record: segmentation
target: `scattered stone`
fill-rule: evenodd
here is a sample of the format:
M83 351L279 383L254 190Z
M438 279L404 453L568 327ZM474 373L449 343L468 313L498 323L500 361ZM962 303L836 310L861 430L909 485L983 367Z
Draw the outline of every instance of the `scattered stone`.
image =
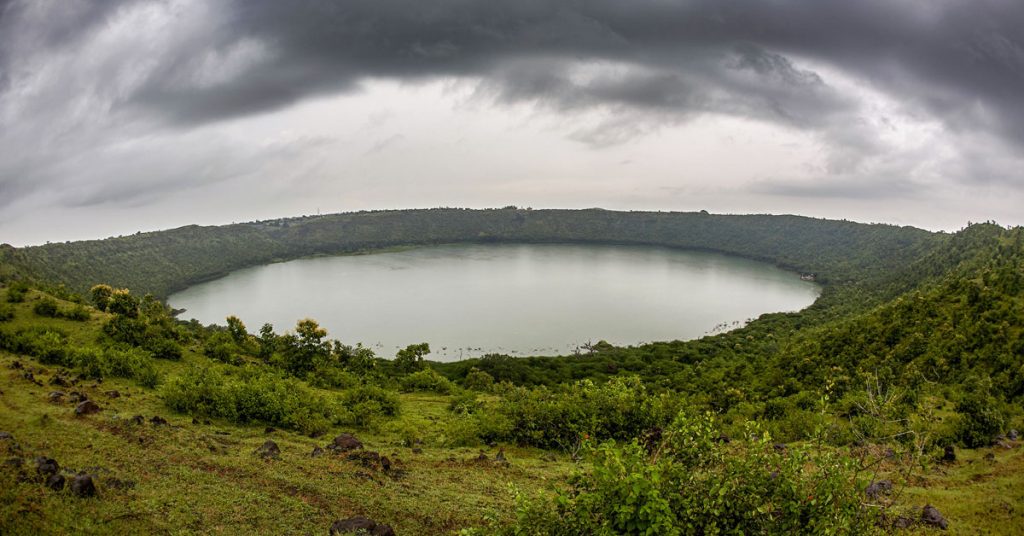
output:
M369 468L375 468L381 461L381 457L378 452L372 451L357 451L350 453L347 457L348 460L359 462L363 466Z
M921 522L925 524L946 530L948 526L948 522L934 506L926 505L923 509L921 518Z
M90 400L84 400L77 405L75 409L75 415L88 415L97 413L101 410L99 406L94 402Z
M118 398L122 395L116 390L105 391L104 395L108 397L109 398Z
M325 451L324 450L324 449L316 445L310 455L312 457L319 457L323 455Z
M5 466L14 467L18 468L24 466L24 459L20 457L11 457L4 461L3 465Z
M501 462L507 462L507 459L505 455L504 450L502 447L498 452L495 457L495 460Z
M995 457L994 453L990 452L984 456L985 461L993 462L995 461Z
M4 431L0 431L0 440L13 440L13 436L11 433Z
M195 425L199 425L201 424L199 420L197 418L193 418L192 420L192 424Z
M944 453L942 459L943 462L951 463L956 461L956 451L954 446L949 445L944 448Z
M277 430L273 427L266 427L264 432L265 434L269 434L274 432Z
M475 461L480 462L485 462L489 461L489 460L486 454L481 450L478 455L475 459Z
M364 448L363 443L350 433L343 433L335 438L326 448L336 452L345 452Z
M1008 433L1008 437L1010 440L1017 441L1020 436L1018 430L1014 429L1011 429Z
M875 500L882 495L887 495L892 492L893 486L891 480L885 479L884 480L874 481L866 488L865 493L870 499Z
M912 527L915 523L914 519L904 516L899 516L894 520L893 527L899 529L908 529Z
M256 453L261 457L265 459L280 459L280 450L277 444L272 440L266 440L263 445L256 450Z
M392 467L391 460L386 456L381 456L380 461L381 466L384 472L390 472Z
M35 458L37 475L38 474L45 479L52 475L59 473L60 469L58 462L52 458L40 457Z
M66 393L62 391L53 391L48 394L48 401L52 403L59 403L63 402L63 399L66 395Z
M117 489L119 490L134 489L136 485L136 482L132 480L123 480L116 478L110 477L112 478L104 478L104 486L108 488Z
M358 516L334 522L331 526L329 531L330 535L361 534L368 534L372 536L396 536L393 528L388 525L378 523L372 520L362 516Z
M421 454L423 453L423 449L418 447L415 447L411 449L411 452L414 454Z
M96 488L92 477L87 474L78 474L72 478L70 486L71 491L78 497L90 497L96 495Z
M140 415L134 415L130 420L131 423L137 425L142 425L145 421L145 420L144 416Z
M203 423L205 425L211 425L211 421L209 420L204 420Z
M10 368L13 369L18 370L23 368L23 366L19 361L15 361L11 363Z
M46 481L46 486L52 490L56 491L60 491L64 489L65 483L65 477L60 474L53 474L48 477Z
M49 384L64 387L68 387L72 384L63 376L59 374L54 376L50 379Z
M74 391L70 393L69 399L71 403L76 403L87 400L87 396L84 394L77 391Z
M884 452L883 454L885 458L894 458L896 454L894 450L891 448L887 448Z
M787 445L782 443L774 443L773 448L776 452L783 453L787 451L788 449Z
M150 423L156 426L166 426L170 423L165 419L159 416L154 416L150 419Z

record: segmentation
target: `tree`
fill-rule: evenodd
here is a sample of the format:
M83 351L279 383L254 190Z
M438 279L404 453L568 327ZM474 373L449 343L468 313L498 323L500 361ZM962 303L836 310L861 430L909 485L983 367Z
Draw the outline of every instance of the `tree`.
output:
M406 373L414 372L425 368L424 356L430 353L429 343L421 343L407 346L406 348L398 351L394 360L395 367L400 371Z
M98 310L107 311L114 289L108 285L102 284L97 284L91 288L90 292L92 300Z
M266 323L260 328L259 343L259 348L258 353L259 357L265 360L269 359L272 355L277 345L277 336L271 323Z
M112 292L107 308L110 313L121 315L131 318L137 318L139 311L139 306L138 302L130 293L127 289L117 289Z
M248 333L244 324L237 316L231 315L226 318L228 332L233 340L238 344L244 344L248 337Z

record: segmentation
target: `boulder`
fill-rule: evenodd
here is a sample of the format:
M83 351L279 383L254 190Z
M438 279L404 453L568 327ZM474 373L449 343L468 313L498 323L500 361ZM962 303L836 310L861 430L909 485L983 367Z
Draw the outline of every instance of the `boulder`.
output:
M44 479L59 473L60 469L58 462L52 458L38 457L35 460L37 473Z
M259 456L265 459L280 459L280 450L277 444L272 440L267 440L255 451Z
M77 497L90 497L96 495L96 489L95 484L91 475L85 474L78 474L72 478L70 485L71 490Z
M318 446L315 446L310 455L312 457L319 457L323 455L325 451L324 450L324 449Z
M13 440L13 436L11 433L4 431L0 431L0 440Z
M392 465L391 460L386 456L381 456L380 461L381 466L384 472L391 472Z
M109 398L118 398L122 395L116 390L109 390L104 393L105 396Z
M368 518L360 516L337 521L331 525L329 533L333 536L335 535L358 534L368 534L374 536L395 536L394 530L388 525L378 523Z
M956 451L954 446L949 445L944 448L944 453L942 459L943 462L951 463L956 461Z
M50 379L49 384L63 387L67 387L72 384L63 376L59 374L54 376Z
M55 491L60 491L64 489L65 483L65 477L60 474L53 474L48 477L46 481L46 486L51 489Z
M99 406L94 402L87 399L77 404L75 411L75 415L88 415L97 413L101 410Z
M83 401L87 399L86 395L77 391L70 392L69 400L73 403L77 403Z
M948 526L948 522L934 506L927 505L922 509L921 522L927 525L940 528L946 530Z
M326 448L336 452L346 452L363 448L363 443L350 433L343 433L335 438Z
M1018 430L1014 429L1012 429L1008 432L1007 436L1009 440L1015 441L1018 440L1020 436Z
M144 416L140 415L134 415L130 420L131 423L137 425L142 425L145 421L145 420Z
M49 402L54 403L61 403L66 395L66 393L62 391L51 391L47 396Z
M873 482L865 489L865 493L870 499L875 500L882 495L887 495L892 492L893 486L891 480L885 479Z
M150 420L151 424L158 426L163 426L170 425L168 421L162 417L158 416L153 416Z
M370 468L375 468L381 461L381 457L378 452L372 451L367 451L358 451L350 453L347 457L348 460L359 462L363 467Z
M269 434L274 432L277 430L273 427L266 427L264 432L265 434Z

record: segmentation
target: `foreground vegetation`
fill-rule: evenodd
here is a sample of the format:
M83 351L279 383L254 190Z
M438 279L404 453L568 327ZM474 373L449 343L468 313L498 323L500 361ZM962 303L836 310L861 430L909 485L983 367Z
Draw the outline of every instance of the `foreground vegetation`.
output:
M386 212L179 230L114 240L4 251L0 266L0 431L7 462L1 469L0 533L326 533L334 521L360 515L391 526L400 534L793 534L850 534L935 531L941 514L953 534L1013 534L1024 522L1024 456L1017 433L1024 425L1024 230L981 223L953 235L796 217L509 210ZM743 328L712 337L623 348L598 343L583 355L552 358L492 356L455 363L430 363L428 344L411 345L390 359L331 338L313 319L303 319L283 335L268 325L254 331L232 316L220 327L180 321L155 297L119 288L132 281L157 294L273 254L287 257L410 243L464 240L602 240L709 248L764 259L818 275L826 290L815 305L801 313L765 315ZM92 476L98 488L93 497L78 498L80 487L50 490L54 473L70 482L79 472ZM243 254L234 246L263 236L268 250ZM51 471L45 458L57 460L63 469Z

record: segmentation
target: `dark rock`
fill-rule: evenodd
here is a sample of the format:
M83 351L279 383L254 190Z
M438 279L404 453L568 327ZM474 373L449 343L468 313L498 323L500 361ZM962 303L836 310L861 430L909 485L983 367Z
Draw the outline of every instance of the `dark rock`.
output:
M1019 432L1015 429L1011 429L1008 433L1007 437L1011 440L1016 441L1020 437Z
M4 431L0 431L0 440L13 440L13 436L11 433Z
M891 480L885 479L884 480L874 481L866 488L865 493L870 499L874 500L883 495L887 495L892 492L893 486Z
M893 523L893 527L899 529L908 529L912 527L915 523L914 519L904 516L898 516Z
M416 448L412 448L411 451L414 454L421 454L423 453L423 449L418 447L414 447Z
M946 530L948 526L948 522L936 508L930 505L926 505L923 509L921 517L921 522L925 524Z
M84 394L77 391L74 391L70 393L69 399L71 403L76 403L87 400L87 396Z
M272 440L266 440L263 445L256 450L256 453L264 459L280 459L280 450L277 444Z
M489 459L485 453L481 450L478 455L475 459L475 461L480 462L487 462Z
M75 415L88 415L97 413L100 411L100 407L94 402L90 400L85 400L77 404L75 411Z
M381 466L384 472L391 472L392 465L391 460L386 456L381 456L380 461Z
M723 433L724 434L719 434L715 439L716 442L726 444L730 443L731 440L729 436Z
M138 425L142 425L145 421L145 420L144 416L140 415L135 415L128 421L133 424Z
M104 395L109 398L118 398L122 395L116 390L105 391Z
M990 452L983 457L987 461L993 462L995 461L995 457L994 453Z
M60 467L57 461L51 458L41 457L37 457L35 460L37 474L44 478L48 478L50 476L59 473Z
M323 455L325 451L321 447L317 446L316 445L310 455L312 457L319 457Z
M66 393L62 391L51 391L47 397L49 402L54 403L61 403L66 395Z
M71 491L78 497L90 497L96 495L96 489L95 484L91 475L85 474L78 474L72 478L70 486Z
M54 376L50 379L49 384L63 387L67 387L72 384L62 375L59 374Z
M203 423L205 425L211 425L211 421L209 420L204 420Z
M358 516L347 519L336 521L330 528L330 535L361 534L368 534L372 536L395 536L395 532L389 525L381 524L362 516Z
M372 451L358 451L350 453L347 457L348 460L355 461L368 468L376 467L381 461L381 457L378 452Z
M498 452L495 457L495 460L501 462L507 462L507 459L505 455L504 450L502 447Z
M55 491L60 491L64 489L65 483L65 477L60 474L53 474L48 477L46 481L46 486L51 489Z
M361 449L364 447L361 441L351 434L347 433L343 433L335 438L326 448L336 452L347 452L353 450Z
M18 361L15 361L11 363L10 368L15 370L22 369L23 365Z
M943 462L956 462L956 451L954 446L949 445L944 448L944 453L942 459Z
M197 418L193 418L192 420L192 424L195 425L200 425L201 423Z
M165 426L170 425L168 421L162 417L158 416L154 416L150 419L150 423L156 426Z
M896 454L895 455L895 451L891 448L887 448L883 453L885 458L894 458Z
M116 478L110 477L112 478L104 478L104 486L108 488L117 489L119 490L134 489L136 485L136 482L132 480L123 480Z
M11 457L4 461L3 464L5 466L18 468L24 466L24 459L20 457Z
M777 452L783 453L787 451L788 449L787 445L782 443L776 443L773 445L773 449Z
M273 427L266 427L264 432L265 434L269 434L274 432L277 430Z

